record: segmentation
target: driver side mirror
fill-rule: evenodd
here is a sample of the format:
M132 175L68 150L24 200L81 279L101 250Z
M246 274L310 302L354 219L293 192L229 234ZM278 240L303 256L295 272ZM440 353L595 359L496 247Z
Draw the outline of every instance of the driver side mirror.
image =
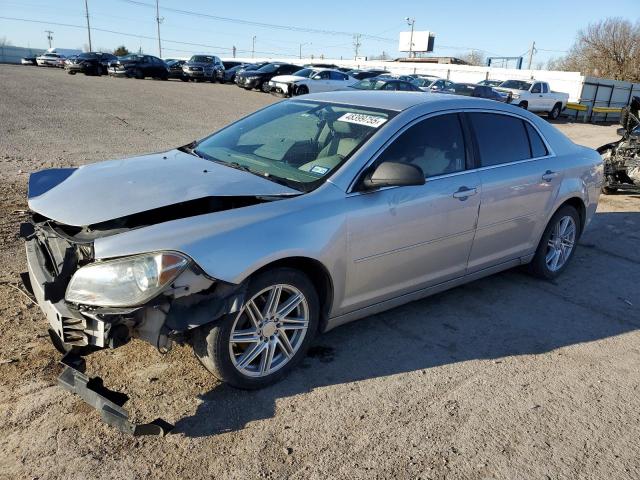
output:
M385 161L366 173L362 181L363 187L368 190L393 186L415 186L425 184L425 177L421 168L412 164L397 162Z
M618 136L625 136L626 134L626 129L624 128L618 128L616 132Z

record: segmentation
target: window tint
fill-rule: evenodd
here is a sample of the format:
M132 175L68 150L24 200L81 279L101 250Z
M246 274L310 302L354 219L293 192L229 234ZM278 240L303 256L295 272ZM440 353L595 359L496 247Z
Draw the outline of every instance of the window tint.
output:
M542 83L542 93L548 93L548 84L544 83Z
M477 139L479 149L481 166L491 166L531 158L527 134L522 120L512 116L488 113L471 113L469 117Z
M539 83L535 83L532 88L531 91L531 93L541 93L541 84Z
M333 71L330 72L330 79L333 80L337 80L342 81L347 79L347 76L339 72Z
M542 157L547 155L548 153L547 149L543 141L540 136L534 128L526 121L525 124L529 139L531 148L531 153L533 158Z
M398 89L398 85L397 82L388 82L383 86L382 90L396 90Z
M424 172L426 177L430 177L465 170L466 154L463 134L458 114L448 114L427 119L411 127L399 136L379 157L378 162L387 161L410 163L420 167Z

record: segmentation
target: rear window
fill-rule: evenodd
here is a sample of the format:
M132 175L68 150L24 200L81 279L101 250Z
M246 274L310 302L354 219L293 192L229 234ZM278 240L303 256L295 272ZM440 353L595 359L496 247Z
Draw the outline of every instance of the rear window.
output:
M524 123L521 119L506 115L487 113L471 113L469 117L477 139L480 156L480 163L482 167L512 162L531 158L528 138Z
M525 124L529 139L531 148L531 154L533 158L543 157L547 155L548 151L543 141L540 136L534 128L526 121Z

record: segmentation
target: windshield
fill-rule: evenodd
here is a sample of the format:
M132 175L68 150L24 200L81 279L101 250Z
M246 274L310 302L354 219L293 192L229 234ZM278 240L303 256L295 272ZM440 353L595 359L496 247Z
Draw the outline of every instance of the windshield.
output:
M374 79L366 79L359 82L351 86L351 88L366 90L377 90L382 89L387 82L383 80L372 78Z
M266 108L214 134L198 143L193 153L206 159L244 170L301 191L310 191L320 185L378 129L393 116L393 112L371 108L306 101L285 101Z
M94 53L83 53L81 54L76 56L76 58L81 59L93 59L97 57L98 56Z
M300 77L309 78L312 74L316 72L316 71L317 70L306 68L295 72L291 75Z
M192 63L213 63L215 58L211 56L195 55L190 58L189 62Z
M500 84L499 86L505 88L520 90L529 90L531 87L531 83L525 81L515 80L509 80Z

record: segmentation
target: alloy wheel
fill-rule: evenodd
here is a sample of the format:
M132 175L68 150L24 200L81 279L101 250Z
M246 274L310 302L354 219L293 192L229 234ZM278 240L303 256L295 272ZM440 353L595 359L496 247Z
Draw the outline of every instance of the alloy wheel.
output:
M234 367L242 374L251 377L263 377L271 374L283 367L293 358L302 344L309 326L309 307L306 299L300 290L291 285L279 284L270 286L259 292L246 302L234 321L229 339L229 353Z
M572 253L575 243L577 230L575 221L572 216L567 215L560 218L554 227L548 241L545 261L548 269L553 272L560 270L566 263Z

